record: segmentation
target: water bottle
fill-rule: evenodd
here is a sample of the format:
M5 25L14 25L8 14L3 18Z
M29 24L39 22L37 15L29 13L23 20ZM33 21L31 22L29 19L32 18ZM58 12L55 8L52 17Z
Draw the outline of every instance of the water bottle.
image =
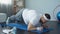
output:
M7 26L9 22L9 21L9 16L6 22Z
M16 34L16 27L13 27L13 34Z

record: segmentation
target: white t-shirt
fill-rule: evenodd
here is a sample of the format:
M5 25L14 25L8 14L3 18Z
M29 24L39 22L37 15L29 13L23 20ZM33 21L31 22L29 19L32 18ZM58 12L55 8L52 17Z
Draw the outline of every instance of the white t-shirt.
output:
M39 25L39 19L40 21L41 14L39 15L35 10L31 10L25 9L27 10L24 10L22 15L25 22L25 24L29 25L28 24L30 23L35 26L37 26L38 23Z

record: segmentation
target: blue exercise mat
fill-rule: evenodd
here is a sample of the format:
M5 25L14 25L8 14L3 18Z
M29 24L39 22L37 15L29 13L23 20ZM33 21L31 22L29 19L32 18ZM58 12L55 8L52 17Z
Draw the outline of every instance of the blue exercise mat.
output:
M11 23L6 26L8 26L15 27L23 30L28 31L27 29L27 25L23 24L21 24ZM52 28L47 28L49 29L43 29L43 32L47 32L53 30ZM30 31L33 32L42 33L40 31L34 30L35 31Z

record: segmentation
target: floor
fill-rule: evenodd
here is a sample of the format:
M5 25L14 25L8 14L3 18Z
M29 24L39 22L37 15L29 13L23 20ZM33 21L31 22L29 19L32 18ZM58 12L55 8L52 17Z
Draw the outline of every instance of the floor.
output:
M0 25L0 34L5 34L1 31L6 28L2 28Z
M48 24L50 28L53 28L53 30L45 33L41 33L44 34L60 34L60 26L59 22L54 22L50 21L52 22L47 22L47 26ZM29 32L28 32L21 30L18 29L16 34L37 34L39 33Z
M53 28L53 30L45 33L41 33L44 34L60 34L60 23L59 22L55 22L51 21L52 22L47 22L47 26L48 24L50 28ZM16 34L38 34L34 32L28 32L23 30L17 29L17 30ZM2 28L0 25L0 34L5 34L1 31L6 28Z

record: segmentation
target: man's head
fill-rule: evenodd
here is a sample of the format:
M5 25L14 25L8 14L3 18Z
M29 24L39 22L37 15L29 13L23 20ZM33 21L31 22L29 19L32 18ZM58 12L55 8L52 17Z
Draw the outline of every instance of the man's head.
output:
M46 23L47 21L51 19L50 15L46 13L47 14L42 15L41 19L40 17L40 22L42 22L42 24Z

